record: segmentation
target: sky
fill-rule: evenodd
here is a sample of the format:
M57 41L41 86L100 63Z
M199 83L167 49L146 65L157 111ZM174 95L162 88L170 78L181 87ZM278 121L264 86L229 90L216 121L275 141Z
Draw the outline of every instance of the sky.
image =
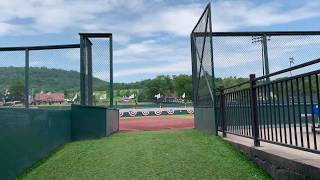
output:
M196 0L93 0L12 0L8 1L2 0L0 4L0 47L15 46L79 43L78 32L113 32L114 46L114 82L131 82L154 77L158 75L191 74L190 37L191 32L206 5L210 1ZM238 0L210 0L212 7L212 17L213 31L264 31L275 30L279 31L298 30L320 30L320 1L286 0ZM237 75L241 76L260 67L257 52L251 55L258 58L250 58L250 50L246 50L247 55L240 58L239 53L244 52L247 45L242 42L234 40L230 42L235 44L228 50L238 52L221 52L222 47L233 45L221 41L219 46L214 49L221 53L215 59L216 73L221 76ZM74 70L79 70L79 53L76 49L67 51L41 52L30 55L31 66L43 66ZM275 52L269 60L275 61L272 68L276 70L288 66L287 60L283 62L278 61L279 57L289 59L289 55L295 55L298 61L308 58L304 55L300 49L293 49L295 39L285 39L286 43L280 39L274 38L270 43L272 54L272 46L276 49L285 47L289 42L291 50L286 51L287 55ZM0 53L0 66L24 66L23 53L12 54ZM320 43L320 39L306 37L298 43L307 42L311 50ZM97 76L104 78L107 70L100 69L95 72ZM315 51L310 51L310 58L318 57ZM221 55L228 56L227 60L221 60ZM256 50L260 47L256 45L251 50Z

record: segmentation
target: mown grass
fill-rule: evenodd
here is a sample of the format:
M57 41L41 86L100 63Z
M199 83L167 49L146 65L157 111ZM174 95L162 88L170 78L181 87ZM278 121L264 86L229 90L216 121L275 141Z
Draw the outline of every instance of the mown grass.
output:
M196 130L180 130L178 131L140 132L126 133L121 133L115 134L107 138L69 143L43 162L34 167L19 178L24 179L128 179L202 179L271 179L266 173L253 162L249 160L242 154L220 138L200 132Z

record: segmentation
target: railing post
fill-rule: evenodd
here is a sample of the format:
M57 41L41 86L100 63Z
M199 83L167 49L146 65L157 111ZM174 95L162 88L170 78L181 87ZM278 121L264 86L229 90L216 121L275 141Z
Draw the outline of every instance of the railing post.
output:
M257 102L257 96L256 85L255 74L250 74L250 89L251 103L250 101L251 106L252 128L252 133L254 141L254 146L260 146L259 133L259 124L258 119Z
M221 119L222 133L223 137L226 137L226 129L225 114L225 98L224 91L223 87L221 87L220 92L220 107Z

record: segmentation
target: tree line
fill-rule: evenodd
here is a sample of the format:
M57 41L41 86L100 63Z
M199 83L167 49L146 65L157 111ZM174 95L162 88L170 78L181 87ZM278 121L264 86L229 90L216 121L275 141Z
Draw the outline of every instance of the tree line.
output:
M117 96L128 96L135 94L138 101L150 101L155 99L154 96L159 93L163 97L176 97L181 98L184 93L185 95L185 99L192 100L192 75L175 75L171 76L167 75L163 75L150 79L143 80L135 82L123 83L114 83L114 94ZM76 71L70 71L59 69L51 69L44 67L30 67L30 73L29 80L30 78L29 90L32 95L41 92L60 92L64 93L66 98L71 98L80 91L80 73ZM23 100L24 96L24 67L0 67L0 99L3 99L6 90L9 90L11 96L7 96L8 100ZM246 78L230 77L215 79L216 87L223 85L225 87L239 83L247 79ZM93 78L93 91L109 91L109 82L97 78ZM212 79L208 80L212 83Z

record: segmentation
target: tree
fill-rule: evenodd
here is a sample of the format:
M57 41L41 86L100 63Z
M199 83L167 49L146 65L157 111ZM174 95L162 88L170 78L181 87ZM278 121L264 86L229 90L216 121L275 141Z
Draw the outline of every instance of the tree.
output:
M115 92L115 96L121 96L121 91L120 90L116 90Z
M147 100L146 96L146 92L147 91L143 90L142 91L141 90L137 96L137 98L138 102L142 102Z
M146 83L145 88L146 91L144 92L147 100L153 100L155 95L159 93L162 95L167 96L174 92L174 88L172 80L170 76L166 76L162 75L163 76L158 76L154 79L151 80Z
M130 96L131 91L130 90L126 90L125 93L126 98L127 97Z
M10 95L8 97L7 101L23 101L24 97L24 84L22 80L21 79L17 79L17 80L13 82L9 89Z
M180 75L178 76L174 76L173 79L174 88L176 93L178 97L181 97L185 92L185 99L191 99L192 97L192 76L190 75Z

